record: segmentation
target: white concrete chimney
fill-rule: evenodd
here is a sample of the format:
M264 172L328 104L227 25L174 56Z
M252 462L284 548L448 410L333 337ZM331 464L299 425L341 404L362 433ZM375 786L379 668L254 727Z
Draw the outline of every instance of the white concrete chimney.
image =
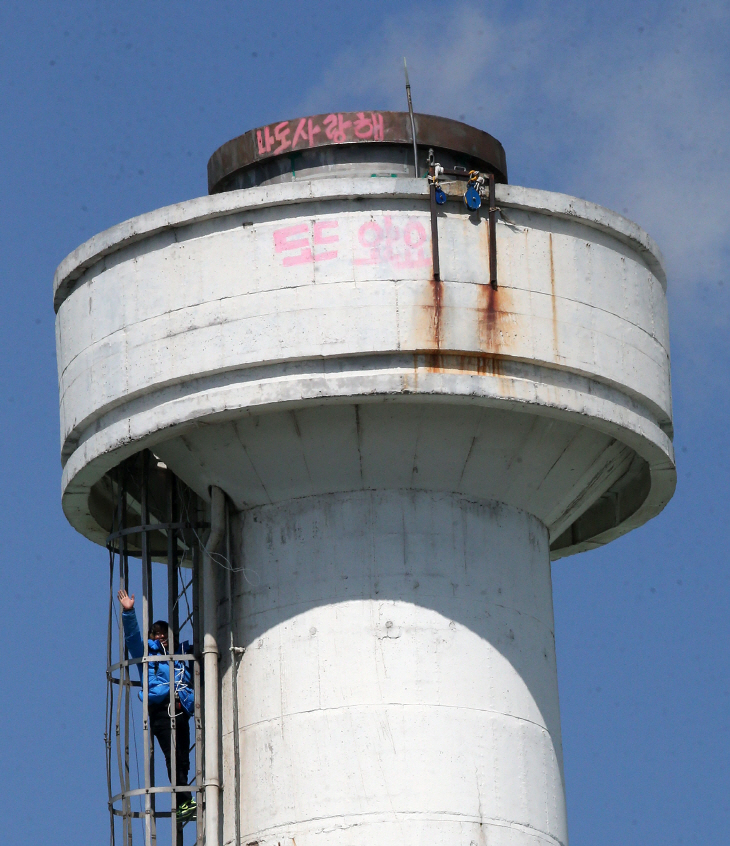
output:
M213 485L225 490L231 511L232 597L221 568L218 643L223 645L221 711L222 776L221 843L266 846L531 846L567 843L551 585L551 560L600 546L657 515L674 492L666 281L658 248L642 230L618 214L573 197L507 185L504 152L492 136L451 120L416 115L420 178L415 179L408 114L365 112L304 117L255 130L221 147L209 163L210 195L145 214L93 237L61 263L55 279L65 513L76 529L102 544L109 530L100 480L123 459L147 447L204 499ZM475 212L464 205L470 170L496 177L495 196L471 175L484 204ZM240 657L234 709L229 616ZM447 199L430 203L429 166ZM490 284L489 261L496 247L497 288Z

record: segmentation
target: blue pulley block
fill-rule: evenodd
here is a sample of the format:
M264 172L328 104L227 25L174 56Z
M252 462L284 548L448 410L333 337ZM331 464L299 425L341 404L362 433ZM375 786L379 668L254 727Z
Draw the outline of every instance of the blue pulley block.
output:
M469 185L464 195L464 200L465 204L470 210L475 211L479 209L481 205L481 198L477 190L473 185Z
M447 200L447 196L440 186L436 186L435 191L435 202L438 204L445 204Z

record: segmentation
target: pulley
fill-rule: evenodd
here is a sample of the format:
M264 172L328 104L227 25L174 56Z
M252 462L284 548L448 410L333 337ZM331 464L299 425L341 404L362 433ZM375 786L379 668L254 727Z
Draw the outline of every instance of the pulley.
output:
M464 204L472 211L477 211L481 206L481 198L476 186L476 182L472 182L470 181L464 194Z

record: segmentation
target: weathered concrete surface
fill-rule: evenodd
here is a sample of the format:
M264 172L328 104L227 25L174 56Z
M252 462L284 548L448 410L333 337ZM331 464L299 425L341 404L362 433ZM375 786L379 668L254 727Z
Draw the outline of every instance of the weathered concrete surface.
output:
M564 553L600 543L652 517L670 498L674 482L665 283L659 254L647 235L622 217L583 201L521 188L498 186L498 200L510 219L498 226L499 291L487 285L487 222L466 215L459 204L447 205L439 223L443 282L432 281L428 211L423 180L337 180L271 186L195 200L145 215L97 236L63 262L56 276L65 509L75 527L100 541L104 535L89 507L89 492L95 481L124 455L148 445L169 458L182 477L203 494L214 479L198 461L183 459L189 438L202 438L200 425L282 409L414 399L517 410L575 424L590 446L583 464L573 462L563 492L567 500L553 515L537 512L557 538L613 483L615 453L625 447L645 464L617 516L596 524L595 533L560 542ZM489 431L490 442L512 450L510 425ZM573 497L576 474L591 477L590 496ZM239 504L265 502L243 485ZM352 483L355 489L382 484L372 475ZM601 445L607 449L603 468L594 462ZM474 495L494 497L494 490L479 490Z
M433 280L427 188L424 179L334 179L263 187L202 198L141 216L95 237L60 264L55 284L65 513L78 530L103 544L111 509L98 480L124 457L148 447L203 498L212 484L224 488L234 506L236 594L220 606L221 624L233 613L234 642L246 647L238 677L241 844L300 846L446 844L509 846L566 843L549 559L597 546L645 522L664 507L674 489L666 282L657 248L638 227L616 214L571 197L498 185L498 291L488 285L488 224L453 201L438 214L442 280ZM224 828L230 844L235 824L233 715L230 665L224 681Z
M390 844L450 846L454 844L565 844L567 840L547 532L536 518L495 503L475 502L451 495L392 491L320 496L248 510L234 525L238 562L246 562L246 573L237 577L234 604L236 642L246 647L238 672L239 725L241 756L241 844L313 846ZM223 696L225 826L223 843L234 842L231 671L225 677ZM219 642L229 642L224 629Z

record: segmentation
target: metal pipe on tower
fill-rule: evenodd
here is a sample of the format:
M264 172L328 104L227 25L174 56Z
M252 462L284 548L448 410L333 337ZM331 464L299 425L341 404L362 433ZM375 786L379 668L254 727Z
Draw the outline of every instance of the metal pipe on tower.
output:
M205 711L204 736L205 760L205 846L218 846L219 841L220 780L219 763L220 749L219 652L217 640L217 587L215 555L224 535L226 524L226 508L225 495L219 487L213 485L210 492L211 500L211 531L205 547L203 571L203 614L204 630L203 643Z

